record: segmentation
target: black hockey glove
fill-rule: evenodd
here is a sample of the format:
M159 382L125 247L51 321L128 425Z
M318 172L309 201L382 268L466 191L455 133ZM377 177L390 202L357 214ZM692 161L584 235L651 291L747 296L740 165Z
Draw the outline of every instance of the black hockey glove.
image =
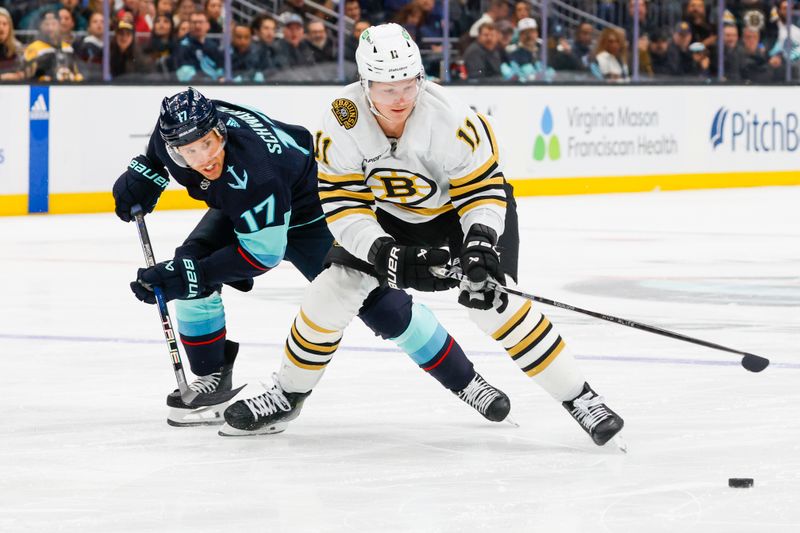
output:
M184 257L201 259L207 257L216 250L204 241L200 240L191 240L176 248L174 256L176 260ZM242 292L248 292L252 290L254 286L254 280L251 278L224 282L224 284ZM208 294L218 287L207 287Z
M132 160L128 168L115 182L112 191L115 202L115 212L120 219L126 222L132 221L131 209L134 205L140 204L145 214L152 212L162 192L169 185L169 178L154 170L154 166L146 156L140 155Z
M184 257L159 263L153 267L145 269L140 268L137 273L137 279L130 284L132 290L138 299L149 304L156 304L156 299L153 287L160 287L166 301L178 299L189 299L199 297L205 292L204 277L200 268L199 262L192 258Z
M499 256L495 246L497 242L497 233L491 228L481 224L475 224L470 229L465 239L460 258L460 265L464 275L470 280L462 282L460 286L459 303L470 308L486 310L491 308L496 304L495 299L499 296L496 290L487 287L487 283L492 280L505 284L505 277L501 268Z
M438 248L418 247L399 245L393 239L385 237L376 240L369 252L369 260L373 263L378 274L386 277L390 287L398 289L410 288L427 292L446 290L458 285L457 281L450 279L442 279L433 275L430 271L430 267L446 265L449 259L449 252Z

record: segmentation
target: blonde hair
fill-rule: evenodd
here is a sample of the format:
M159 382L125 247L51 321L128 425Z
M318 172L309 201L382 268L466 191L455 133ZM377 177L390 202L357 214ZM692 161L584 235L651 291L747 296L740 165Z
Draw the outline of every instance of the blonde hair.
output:
M599 37L594 53L594 57L604 51L608 51L608 39L613 36L616 37L620 45L619 55L615 57L619 60L621 64L627 64L627 44L624 31L606 26L602 31Z
M4 45L8 51L7 59L15 56L17 52L17 42L15 38L13 20L8 10L0 6L0 16L5 17L9 23L10 31L5 43L0 42L0 44Z

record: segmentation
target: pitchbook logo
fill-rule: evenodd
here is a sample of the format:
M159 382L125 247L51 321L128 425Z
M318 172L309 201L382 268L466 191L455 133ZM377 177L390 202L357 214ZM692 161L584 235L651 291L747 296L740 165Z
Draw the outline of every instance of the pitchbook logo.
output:
M800 120L797 114L793 112L779 112L774 106L766 112L760 112L749 109L742 111L729 110L725 107L720 107L714 115L709 134L709 141L715 151L720 147L728 147L731 152L796 152L800 146Z
M546 106L543 112L540 122L541 133L537 135L535 141L533 149L533 159L536 161L542 161L546 158L555 161L560 159L560 143L557 135L552 134L554 127L554 123L550 107Z

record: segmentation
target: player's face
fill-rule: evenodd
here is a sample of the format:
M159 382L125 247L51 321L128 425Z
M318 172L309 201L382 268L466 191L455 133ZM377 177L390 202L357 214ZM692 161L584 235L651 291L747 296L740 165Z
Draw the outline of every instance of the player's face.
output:
M376 109L385 117L394 122L401 122L406 120L410 115L413 110L419 91L419 82L415 79L394 82L387 83L379 82L370 82L370 97Z
M192 169L200 173L209 180L215 180L221 176L224 157L224 143L222 138L216 130L212 130L208 134L194 142L177 148L178 153Z

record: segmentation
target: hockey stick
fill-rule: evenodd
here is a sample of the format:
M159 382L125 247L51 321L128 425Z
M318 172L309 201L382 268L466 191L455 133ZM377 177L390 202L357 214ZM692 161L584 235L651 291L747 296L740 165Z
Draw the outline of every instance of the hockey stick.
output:
M233 398L244 386L232 390L212 393L200 393L189 388L186 379L173 326L163 294L159 287L153 287L161 320L163 330L182 401L189 407L198 407L215 405L224 403ZM156 265L151 243L145 222L142 208L137 204L130 210L135 219L140 241L147 266L151 267Z
M633 328L699 345L743 356L740 364L747 370L753 372L762 372L771 362L766 358L750 353L730 348L677 333L653 326L614 316L588 310L513 289L495 282L490 282L490 287L501 292L521 297L526 299L590 316ZM450 278L460 281L468 281L468 279L459 272L439 267L432 267L431 271L436 275L445 278Z

